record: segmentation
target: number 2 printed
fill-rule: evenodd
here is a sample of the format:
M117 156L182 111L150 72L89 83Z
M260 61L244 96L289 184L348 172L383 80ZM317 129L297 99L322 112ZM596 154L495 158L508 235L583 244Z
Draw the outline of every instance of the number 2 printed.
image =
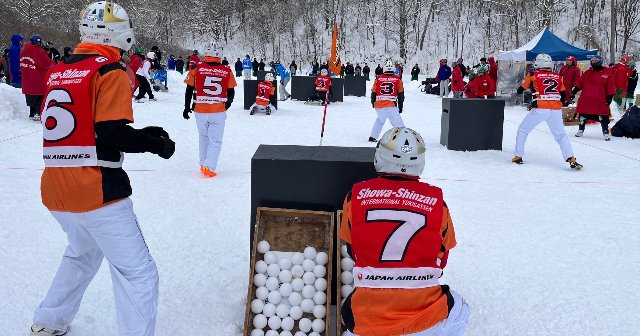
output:
M422 214L404 210L388 209L375 209L367 211L366 218L366 223L379 222L391 222L398 223L398 225L387 238L385 242L379 258L379 262L399 262L403 261L409 245L414 237L418 234L419 231L426 227L427 223L426 216Z

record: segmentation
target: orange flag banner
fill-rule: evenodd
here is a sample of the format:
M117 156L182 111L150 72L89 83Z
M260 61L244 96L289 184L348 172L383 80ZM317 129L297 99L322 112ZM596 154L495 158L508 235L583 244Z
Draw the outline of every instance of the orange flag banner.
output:
M331 53L329 61L329 67L331 71L334 75L339 75L341 70L341 63L340 59L338 55L337 43L338 39L338 28L337 23L334 22L333 34L332 38Z

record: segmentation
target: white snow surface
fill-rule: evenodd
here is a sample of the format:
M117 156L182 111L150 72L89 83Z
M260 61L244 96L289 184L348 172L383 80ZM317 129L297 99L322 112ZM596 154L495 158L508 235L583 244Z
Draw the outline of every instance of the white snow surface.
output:
M577 157L585 168L578 172L569 170L545 123L529 135L524 166L511 164L517 126L527 111L521 107L508 107L505 112L503 151L452 152L439 144L441 99L419 92L416 82L407 83L404 123L422 133L427 145L427 161L423 180L442 187L454 221L458 245L452 252L442 281L463 295L473 311L465 335L637 335L640 325L636 309L640 298L640 235L638 201L640 182L640 141L620 138L605 143L597 125L588 127L584 138L572 137L578 126L566 127ZM176 154L168 161L151 154L128 154L124 163L134 190L132 198L137 216L160 273L160 298L156 335L237 335L242 331L249 274L250 160L259 144L318 145L323 108L292 101L281 102L277 113L251 115L241 107L243 91L241 80L227 122L217 178L207 179L199 175L197 133L194 119L182 120L184 86L178 73L170 72L170 92L156 94L159 101L134 105L135 127L162 125L176 142ZM42 168L40 125L28 120L26 106L14 90L0 84L0 207L2 215L0 237L0 325L4 335L27 335L34 308L45 295L65 249L66 236L40 201L39 186ZM86 293L68 336L104 336L117 334L114 303L108 269L105 261ZM374 146L366 141L375 115L368 98L346 97L343 103L329 104L324 144L331 146Z

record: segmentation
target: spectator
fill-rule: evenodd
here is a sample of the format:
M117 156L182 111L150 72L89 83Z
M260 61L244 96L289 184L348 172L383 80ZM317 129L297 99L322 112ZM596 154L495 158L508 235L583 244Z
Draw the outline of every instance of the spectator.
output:
M184 61L182 57L183 56L178 56L178 58L176 60L176 71L183 75L184 72Z
M395 74L401 77L402 77L403 73L403 67L400 63L396 63L395 67L396 69Z
M240 77L242 76L243 68L243 62L239 59L241 58L237 58L237 61L234 63L235 77ZM249 65L250 63L250 58L249 60Z
M473 94L476 98L495 98L496 87L495 83L492 78L488 74L488 70L486 66L479 66L477 72L478 70L478 76L472 81L474 82L473 89L475 90Z
M451 88L453 92L454 96L454 98L462 98L462 94L464 90L465 87L461 69L456 62L453 62L452 65L453 68L452 73L452 81Z
M354 66L351 63L347 62L347 64L345 68L345 75L348 76L354 76L355 72Z
M456 63L457 63L457 66L460 67L461 72L462 76L463 79L468 76L469 72L468 73L467 68L463 63L463 59L461 58L459 58Z
M5 82L8 84L12 83L11 82L10 78L9 61L9 49L4 49L3 55L2 57L3 73L5 78Z
M319 64L316 58L314 58L312 62L312 70L311 74L314 76L316 76L319 72L320 71Z
M263 59L262 58L258 65L258 71L264 71L265 69L266 64L265 64Z
M565 61L565 64L560 68L559 74L562 78L565 89L565 106L568 106L571 102L569 98L575 84L580 76L580 71L578 67L574 56L568 56Z
M66 47L63 49L63 53L62 60L64 60L73 54L73 51L71 47Z
M61 60L61 56L59 52L54 46L52 42L47 42L48 56L51 59L55 62L55 64L59 63Z
M364 76L366 81L369 81L370 77L370 68L366 62L362 70Z
M223 57L222 63L220 63L224 66L228 66L227 67L229 66L229 62L226 57Z
M252 62L252 66L253 76L256 77L257 77L257 72L259 68L259 63L255 57L254 58ZM246 78L246 72L245 74L245 80Z
M198 50L193 50L193 54L189 57L188 62L188 68L191 69L195 69L195 68L201 61Z
M167 66L169 70L175 70L176 68L176 60L174 55L172 54L170 54L168 59Z
M22 44L23 36L16 34L11 37L12 45L9 50L9 68L11 81L10 82L11 85L16 88L21 88L22 84L22 80L20 70L20 53L22 48Z
M489 66L489 75L494 82L495 83L497 83L498 79L498 66L493 56L488 58Z
M284 101L292 96L289 93L286 89L286 87L289 82L291 78L291 74L283 65L276 61L275 66L275 70L280 78L279 83L279 87L278 89L281 101Z
M573 90L571 98L573 99L578 92L582 89L582 93L578 99L576 111L580 115L579 122L579 130L575 136L582 137L585 129L587 120L592 120L599 121L601 125L603 136L606 141L610 141L609 126L610 105L616 93L616 89L611 69L603 67L603 60L601 56L595 56L590 59L591 68L586 71L577 81Z
M477 91L475 85L476 85L475 80L477 78L477 74L470 72L469 75L469 82L465 85L464 92L464 93L467 98L477 98Z
M151 51L153 51L155 54L156 55L154 60L156 61L158 65L161 63L162 59L162 53L157 46L152 46Z
M297 72L298 67L294 60L290 63L289 70L292 76L295 76Z
M242 62L241 66L241 70L243 74L243 78L246 80L250 80L252 71L253 69L254 75L257 70L257 62L254 67L249 55L246 55ZM254 62L256 62L255 60L254 58Z
M147 56L142 65L136 72L136 77L140 85L138 94L135 98L135 102L142 103L142 98L144 98L147 93L149 96L149 101L157 101L153 94L150 83L151 79L151 65L156 56L156 55L153 51L147 52Z
M611 72L613 76L614 80L614 84L616 89L616 94L614 100L618 106L619 110L624 110L623 101L627 94L628 82L631 73L631 69L627 66L631 58L627 55L623 55L620 61L611 68Z
M358 62L355 68L355 76L359 76L358 77L362 76L362 69Z
M20 68L23 78L22 93L25 95L27 104L30 108L29 119L40 121L40 110L46 89L46 74L49 69L55 65L54 61L50 59L48 54L42 48L43 44L42 37L35 35L30 38L30 43L26 45L20 54Z
M634 61L630 61L629 63L629 67L631 70L631 74L628 81L628 86L627 93L624 106L625 106L625 110L632 106L635 98L634 97L634 93L637 86L638 80L638 74L636 70L636 62Z
M419 64L415 64L411 71L411 81L418 81L418 77L420 73L420 69L418 65Z
M343 63L340 68L340 72L339 74L340 78L344 78L345 74L345 66Z
M478 68L482 66L486 66L488 69L488 65L487 60L485 57L482 57L479 64L474 65L474 68Z
M380 64L378 64L375 70L375 75L378 76L382 74L383 74L383 70Z
M449 86L451 74L451 68L447 64L447 59L440 59L440 66L438 72L436 76L436 81L439 82L440 90L439 97L447 97L449 93Z

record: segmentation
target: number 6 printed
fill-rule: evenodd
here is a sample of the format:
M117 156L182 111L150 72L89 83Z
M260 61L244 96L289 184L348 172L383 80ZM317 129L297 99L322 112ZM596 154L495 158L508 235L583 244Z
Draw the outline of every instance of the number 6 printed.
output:
M393 222L399 224L392 232L386 240L379 258L380 262L398 262L403 261L408 247L412 240L418 233L422 229L426 227L426 216L422 214L404 210L387 209L367 210L366 219L366 223L377 222Z
M68 91L61 89L54 89L47 95L42 115L43 125L43 137L46 142L57 142L65 139L72 135L76 128L76 119L73 113L64 107L63 104L73 104L73 100Z
M207 76L205 79L203 86L204 86L203 91L209 95L216 96L220 95L221 94L223 90L222 85L217 82L222 82L222 78L210 76ZM215 88L213 89L215 90L208 89L211 87Z

